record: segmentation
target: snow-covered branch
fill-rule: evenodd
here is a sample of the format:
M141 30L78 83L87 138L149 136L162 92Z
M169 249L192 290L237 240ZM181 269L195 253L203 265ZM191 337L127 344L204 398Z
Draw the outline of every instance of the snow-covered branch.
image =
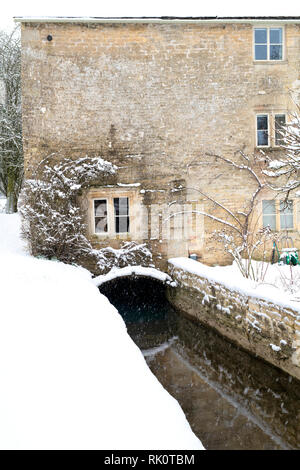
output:
M217 222L225 225L236 231L241 235L242 232L235 226L229 222L224 219L219 218L215 216L204 211L196 210L192 210L190 211L181 211L175 212L170 215L163 220L163 222L165 222L170 219L178 215L192 213L205 216Z
M300 187L300 180L299 176L300 170L300 108L298 105L296 112L292 113L290 122L277 129L277 134L280 138L279 145L282 151L280 157L276 159L268 154L263 155L268 164L268 168L262 171L271 180L269 184L272 189L277 192L286 193L286 200L291 191L296 190Z

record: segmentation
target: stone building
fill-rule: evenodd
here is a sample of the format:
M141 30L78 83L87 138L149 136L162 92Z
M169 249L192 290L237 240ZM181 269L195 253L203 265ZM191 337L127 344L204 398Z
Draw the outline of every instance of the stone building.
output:
M53 152L74 158L84 155L100 155L118 166L117 177L103 186L93 186L81 197L87 218L89 235L95 247L110 245L117 247L125 240L148 241L154 253L161 254L163 259L195 253L202 262L210 264L228 262L221 245L216 244L212 233L220 224L204 215L205 210L220 216L220 210L206 195L232 210L241 211L255 189L255 181L243 172L207 154L216 154L235 160L240 150L250 155L263 151L276 158L281 154L278 130L294 109L300 87L300 18L15 18L22 25L22 75L24 152L27 166ZM292 195L290 208L280 214L280 199L263 190L256 208L259 228L268 223L276 231L287 230L297 245L300 220L296 198Z

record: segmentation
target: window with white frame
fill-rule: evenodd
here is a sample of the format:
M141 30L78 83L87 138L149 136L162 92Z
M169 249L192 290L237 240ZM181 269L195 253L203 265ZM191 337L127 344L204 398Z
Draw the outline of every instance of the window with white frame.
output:
M256 61L279 61L283 59L283 28L265 27L263 28L254 28L254 57Z
M263 147L269 146L269 118L268 114L262 114L256 116L256 145L260 147L265 146Z
M263 226L264 228L268 227L272 230L279 230L294 229L294 207L293 200L284 201L270 200L262 200L262 208Z
M279 146L284 143L284 134L286 123L286 115L283 113L278 114L268 113L263 114L256 114L256 147L262 147Z
M115 198L110 196L111 197L94 199L93 202L94 234L112 235L114 234L128 233L130 229L129 204L129 197L119 197Z

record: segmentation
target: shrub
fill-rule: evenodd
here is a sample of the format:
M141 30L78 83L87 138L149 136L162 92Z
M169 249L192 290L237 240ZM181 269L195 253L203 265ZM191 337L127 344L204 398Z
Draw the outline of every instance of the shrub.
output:
M85 157L75 160L64 158L57 161L53 155L44 159L33 169L31 178L25 181L21 197L22 237L28 241L32 256L40 256L50 259L56 259L66 263L86 264L95 266L96 273L102 273L108 271L114 266L122 267L128 264L152 264L152 255L145 245L139 245L135 243L126 243L118 250L109 247L98 250L94 250L86 235L86 227L84 215L79 202L79 197L82 190L96 181L100 184L117 171L115 166L99 157Z

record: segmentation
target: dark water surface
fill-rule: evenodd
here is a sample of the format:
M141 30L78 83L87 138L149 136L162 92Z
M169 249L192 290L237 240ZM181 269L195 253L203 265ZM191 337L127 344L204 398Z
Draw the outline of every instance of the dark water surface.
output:
M260 450L283 449L300 449L300 382L276 368L250 355L229 342L212 330L195 323L174 311L165 298L163 285L155 281L146 279L127 279L123 278L106 284L101 290L119 311L126 323L129 334L143 352L149 367L168 392L178 400L193 430L207 449L255 449Z

